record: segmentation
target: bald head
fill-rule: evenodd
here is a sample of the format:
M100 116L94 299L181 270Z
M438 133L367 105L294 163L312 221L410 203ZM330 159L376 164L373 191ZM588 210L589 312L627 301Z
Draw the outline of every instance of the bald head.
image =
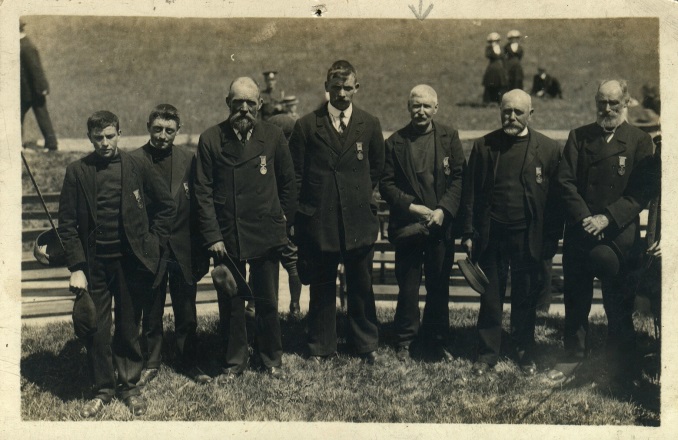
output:
M243 133L253 128L255 124L258 111L263 103L261 99L258 85L252 78L246 77L238 77L230 85L229 93L226 99L231 115L229 119L233 127L240 132Z
M515 89L503 94L500 107L503 132L513 136L521 135L525 133L527 127L533 111L531 99L530 95L522 90Z
M421 131L427 131L432 129L431 122L438 109L438 105L437 94L433 88L427 85L422 84L414 87L410 92L408 103L408 110L410 113L412 126Z

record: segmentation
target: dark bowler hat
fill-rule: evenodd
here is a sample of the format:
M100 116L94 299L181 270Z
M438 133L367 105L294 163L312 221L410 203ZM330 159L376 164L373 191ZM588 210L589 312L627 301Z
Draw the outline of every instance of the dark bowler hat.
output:
M39 235L35 241L33 249L33 254L37 261L46 266L59 267L66 266L66 261L65 252L57 235L54 229L49 229Z
M75 299L72 316L75 333L77 337L82 338L93 335L97 331L96 308L88 292L83 290Z
M276 71L264 71L263 74L264 77L267 78L274 79L278 72Z
M616 276L620 271L624 259L619 248L614 241L608 243L595 245L589 252L589 257L591 270L594 275L599 279Z
M231 272L226 265L220 264L212 270L211 274L214 286L218 293L225 295L225 297L230 298L237 296L237 284Z
M472 263L469 257L465 259L456 261L464 277L469 285L477 292L482 295L489 284L489 280L477 263Z

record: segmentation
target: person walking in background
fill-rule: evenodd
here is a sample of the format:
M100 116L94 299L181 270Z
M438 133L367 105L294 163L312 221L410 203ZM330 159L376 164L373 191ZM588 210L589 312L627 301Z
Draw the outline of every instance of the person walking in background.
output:
M488 65L483 76L482 85L484 86L483 101L484 104L499 103L501 99L501 95L505 90L508 83L504 66L504 56L500 44L500 37L498 33L492 32L487 37L487 44L485 50L485 56L489 61Z
M434 89L427 85L418 85L410 91L407 107L412 120L386 140L386 157L384 170L380 184L380 193L389 205L389 238L395 245L395 268L399 289L394 325L396 334L396 356L403 361L410 355L410 345L420 333L419 293L423 264L427 297L421 329L421 342L436 358L451 362L453 358L449 350L449 279L454 257L454 238L452 229L461 201L465 159L457 130L432 120L438 109L438 97Z
M150 138L146 144L133 152L132 156L147 162L152 169L159 174L173 198L176 206L176 215L172 222L172 228L166 252L163 256L155 287L149 286L150 294L145 296L142 324L142 342L144 342L146 367L142 373L138 386L144 386L157 376L160 365L163 337L163 319L168 283L174 312L176 347L179 371L199 383L208 383L211 379L197 367L197 342L196 338L197 322L196 301L197 283L208 270L209 260L198 239L196 203L193 190L194 154L190 150L174 145L174 140L181 127L181 121L177 108L168 104L162 104L155 107L149 115L147 126ZM146 205L151 212L157 207Z
M94 417L117 394L136 417L146 412L146 403L140 394L138 383L142 371L143 361L139 340L139 328L144 300L150 293L146 288L154 283L175 215L175 206L166 184L147 161L136 158L118 148L118 143L121 135L118 117L109 111L97 111L87 121L88 137L95 151L67 166L59 203L59 233L63 242L68 267L71 272L69 290L77 295L90 294L96 310L96 332L84 338L94 397L85 404L80 413L84 417ZM111 342L112 310L115 303L115 322L113 339Z
M28 111L32 108L37 122L45 141L44 152L56 151L58 147L57 139L47 107L46 98L50 91L48 82L40 60L39 52L25 32L26 23L20 19L20 82L21 114L22 136L25 116ZM28 151L25 147L24 142L24 151Z
M521 63L524 53L523 47L520 43L521 35L520 31L516 30L510 30L507 35L508 43L504 46L505 65L507 76L507 90L519 89L523 90L523 77L524 79L523 69Z
M537 373L534 357L534 337L540 266L542 259L551 258L556 252L562 226L556 203L555 189L560 153L560 149L556 142L528 126L533 110L530 96L522 90L514 90L504 94L500 107L502 128L492 132L474 142L464 183L464 226L462 246L488 277L489 284L480 298L480 308L477 325L479 338L478 356L473 368L474 375L483 375L494 367L500 357L503 305L509 266L511 277L511 318L510 333L513 357L527 376Z
M223 373L217 380L222 383L232 380L241 375L248 366L249 357L244 295L249 289L244 278L247 263L251 269L249 282L255 305L255 339L256 349L264 371L276 378L282 378L282 345L278 306L279 257L282 248L287 244L288 230L294 220L297 197L294 169L284 134L277 126L256 119L262 104L259 88L251 77L239 77L232 82L226 100L230 113L228 119L206 130L199 138L196 160L195 193L198 205L198 223L203 242L214 259L215 267L224 266L236 280L238 293L232 296L217 288L221 332L226 346Z
M298 267L302 282L310 284L310 301L308 317L308 346L311 358L316 361L335 355L337 348L336 315L336 290L337 268L340 262L344 264L347 286L348 338L357 354L369 364L377 362L378 332L375 303L371 275L374 246L379 230L379 222L373 192L379 182L384 164L384 142L379 119L353 105L353 98L359 89L356 70L348 61L340 60L333 63L327 73L325 89L329 94L329 102L298 120L294 128L290 143L299 191L299 203L293 238L299 249Z
M603 303L608 322L606 349L606 361L612 377L621 383L636 378L639 373L636 355L635 332L632 316L634 301L633 293L629 291L626 276L634 261L638 259L642 248L640 237L640 213L647 205L652 195L653 179L652 164L653 142L648 134L626 122L628 104L630 100L627 83L622 80L606 80L599 85L595 98L597 111L595 122L572 130L568 137L558 175L559 186L568 220L565 228L563 258L565 318L564 343L567 363L577 364L586 359L591 348L588 317L591 309L594 277L601 279ZM550 379L561 379L567 372L556 369L549 373Z

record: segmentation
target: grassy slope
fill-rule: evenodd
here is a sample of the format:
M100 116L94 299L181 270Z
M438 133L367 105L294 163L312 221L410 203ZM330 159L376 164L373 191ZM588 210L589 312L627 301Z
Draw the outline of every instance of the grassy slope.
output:
M644 380L632 397L608 386L602 354L605 327L603 319L597 316L592 324L594 354L590 368L582 371L574 381L561 387L550 388L543 378L527 381L511 361L499 362L495 379L471 377L470 370L476 339L474 327L477 311L462 309L451 312L451 325L455 336L452 349L456 359L451 365L423 360L396 361L391 345L394 341L392 328L393 310L380 309L382 364L369 369L355 358L342 354L335 360L318 365L304 360L304 323L284 316L282 321L284 358L289 380L277 381L250 369L237 381L225 386L195 384L173 371L173 323L166 317L167 334L163 354L165 364L158 378L143 391L149 402L149 411L143 420L248 420L443 423L500 423L657 425L659 421L659 393L656 364L646 360ZM22 328L21 382L22 398L22 419L27 420L79 420L77 413L87 394L87 375L85 355L80 343L74 339L70 323ZM199 319L200 352L198 362L209 374L219 374L221 343L217 330L217 316L212 314ZM540 363L547 368L561 351L562 318L548 317L539 321L536 336L541 352ZM104 420L127 420L132 418L120 401L114 401L99 417ZM640 337L644 344L656 344L645 326L641 326ZM342 332L343 315L340 320L340 336Z
M300 97L300 114L310 111L322 100L324 73L333 60L347 57L357 68L362 86L356 102L380 117L384 130L395 130L407 121L405 106L408 91L414 84L426 82L438 90L441 106L438 119L463 129L489 129L497 126L497 109L471 107L481 99L480 80L486 65L483 50L486 33L495 30L503 34L514 27L526 34L524 66L528 90L537 65L543 65L562 81L566 99L536 103L535 128L568 129L593 120L593 96L596 80L617 75L629 80L636 97L643 83L658 84L657 21L650 19L580 20L427 20L423 23L416 20L198 19L87 17L28 17L28 31L39 49L51 84L49 105L59 137L83 137L87 115L103 107L119 114L125 134L143 134L148 110L160 102L174 103L184 114L184 132L197 134L225 117L224 98L229 82L237 75L251 75L260 80L263 69L278 69L281 73L280 84L286 92ZM28 140L40 137L32 119L26 130Z

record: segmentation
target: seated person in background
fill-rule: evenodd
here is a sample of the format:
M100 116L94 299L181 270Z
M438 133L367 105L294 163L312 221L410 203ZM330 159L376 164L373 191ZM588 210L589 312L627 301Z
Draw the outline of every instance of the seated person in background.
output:
M560 83L558 79L548 74L545 68L539 67L538 72L533 78L533 87L532 85L531 95L542 98L546 97L557 98L562 98L562 91Z

